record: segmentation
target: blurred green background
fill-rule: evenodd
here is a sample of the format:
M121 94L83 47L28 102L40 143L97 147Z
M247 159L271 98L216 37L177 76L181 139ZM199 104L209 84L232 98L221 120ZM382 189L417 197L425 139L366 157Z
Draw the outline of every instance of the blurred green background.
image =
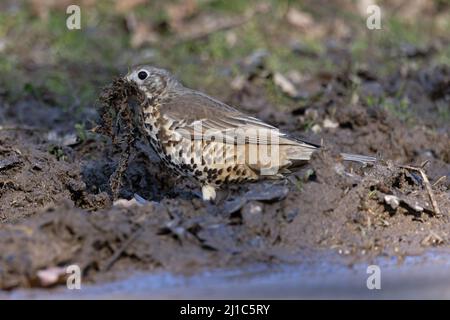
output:
M406 1L323 1L283 1L199 0L172 1L129 0L113 1L31 0L27 1L1 1L0 8L0 92L3 103L12 104L24 99L34 99L44 104L56 105L75 114L93 106L101 88L133 65L147 63L167 68L176 74L185 84L228 101L232 89L240 90L243 75L246 81L259 70L260 58L264 57L264 68L268 74L296 72L292 77L305 79L329 73L352 72L358 69L369 69L381 78L399 70L402 64L418 69L431 65L450 64L450 0ZM257 84L262 87L265 97L278 108L294 108L302 103L311 103L311 97L301 100L292 98L269 77ZM366 29L367 6L376 2L382 9L381 31ZM81 7L81 30L67 30L66 25L66 7L75 3ZM399 105L394 111L401 115L406 107ZM448 112L443 108L443 115L448 117ZM377 103L368 98L367 104ZM306 81L305 92L310 92Z

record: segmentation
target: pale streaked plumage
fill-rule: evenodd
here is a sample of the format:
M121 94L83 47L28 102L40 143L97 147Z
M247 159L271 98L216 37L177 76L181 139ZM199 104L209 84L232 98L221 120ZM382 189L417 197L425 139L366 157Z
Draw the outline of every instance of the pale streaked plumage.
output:
M319 146L289 136L273 126L253 117L246 115L234 108L200 92L185 87L165 70L147 66L138 66L128 73L125 79L135 82L146 98L142 106L142 122L153 147L164 162L178 173L192 177L202 185L203 199L208 200L215 199L215 188L226 183L238 183L244 181L254 181L264 178L279 178L293 166L310 159L311 155ZM345 161L373 162L375 158L349 154L341 154ZM264 156L276 161L266 162Z

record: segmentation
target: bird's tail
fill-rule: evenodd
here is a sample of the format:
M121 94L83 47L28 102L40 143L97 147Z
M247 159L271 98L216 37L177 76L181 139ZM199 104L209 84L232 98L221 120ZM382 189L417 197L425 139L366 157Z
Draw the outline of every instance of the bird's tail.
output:
M287 159L285 160L296 161L304 161L310 160L312 153L318 149L318 147L313 145L303 144L302 145L288 146L284 149L285 154ZM352 161L362 163L364 164L373 163L377 161L375 157L360 155L345 153L341 153L343 160L348 161Z

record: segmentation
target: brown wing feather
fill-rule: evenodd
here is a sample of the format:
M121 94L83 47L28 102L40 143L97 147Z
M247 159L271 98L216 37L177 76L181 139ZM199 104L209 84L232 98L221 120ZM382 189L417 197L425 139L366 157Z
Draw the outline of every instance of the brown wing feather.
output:
M317 146L300 140L290 138L273 126L253 117L251 117L230 106L200 92L185 88L182 92L175 95L171 95L162 102L161 113L165 116L175 121L175 126L180 133L187 138L194 139L201 139L203 135L194 135L195 126L201 122L202 134L208 133L225 137L225 141L239 144L244 143L250 143L267 144L269 137L275 137L278 139L277 143L281 145L288 145L299 146L311 149L317 148ZM177 123L177 119L184 119Z

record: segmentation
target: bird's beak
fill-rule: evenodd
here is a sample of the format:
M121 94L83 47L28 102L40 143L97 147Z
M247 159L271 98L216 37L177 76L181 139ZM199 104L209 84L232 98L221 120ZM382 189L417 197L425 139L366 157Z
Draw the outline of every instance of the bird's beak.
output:
M134 80L133 73L134 72L130 71L126 74L128 75L125 75L124 79L129 82L135 81Z

